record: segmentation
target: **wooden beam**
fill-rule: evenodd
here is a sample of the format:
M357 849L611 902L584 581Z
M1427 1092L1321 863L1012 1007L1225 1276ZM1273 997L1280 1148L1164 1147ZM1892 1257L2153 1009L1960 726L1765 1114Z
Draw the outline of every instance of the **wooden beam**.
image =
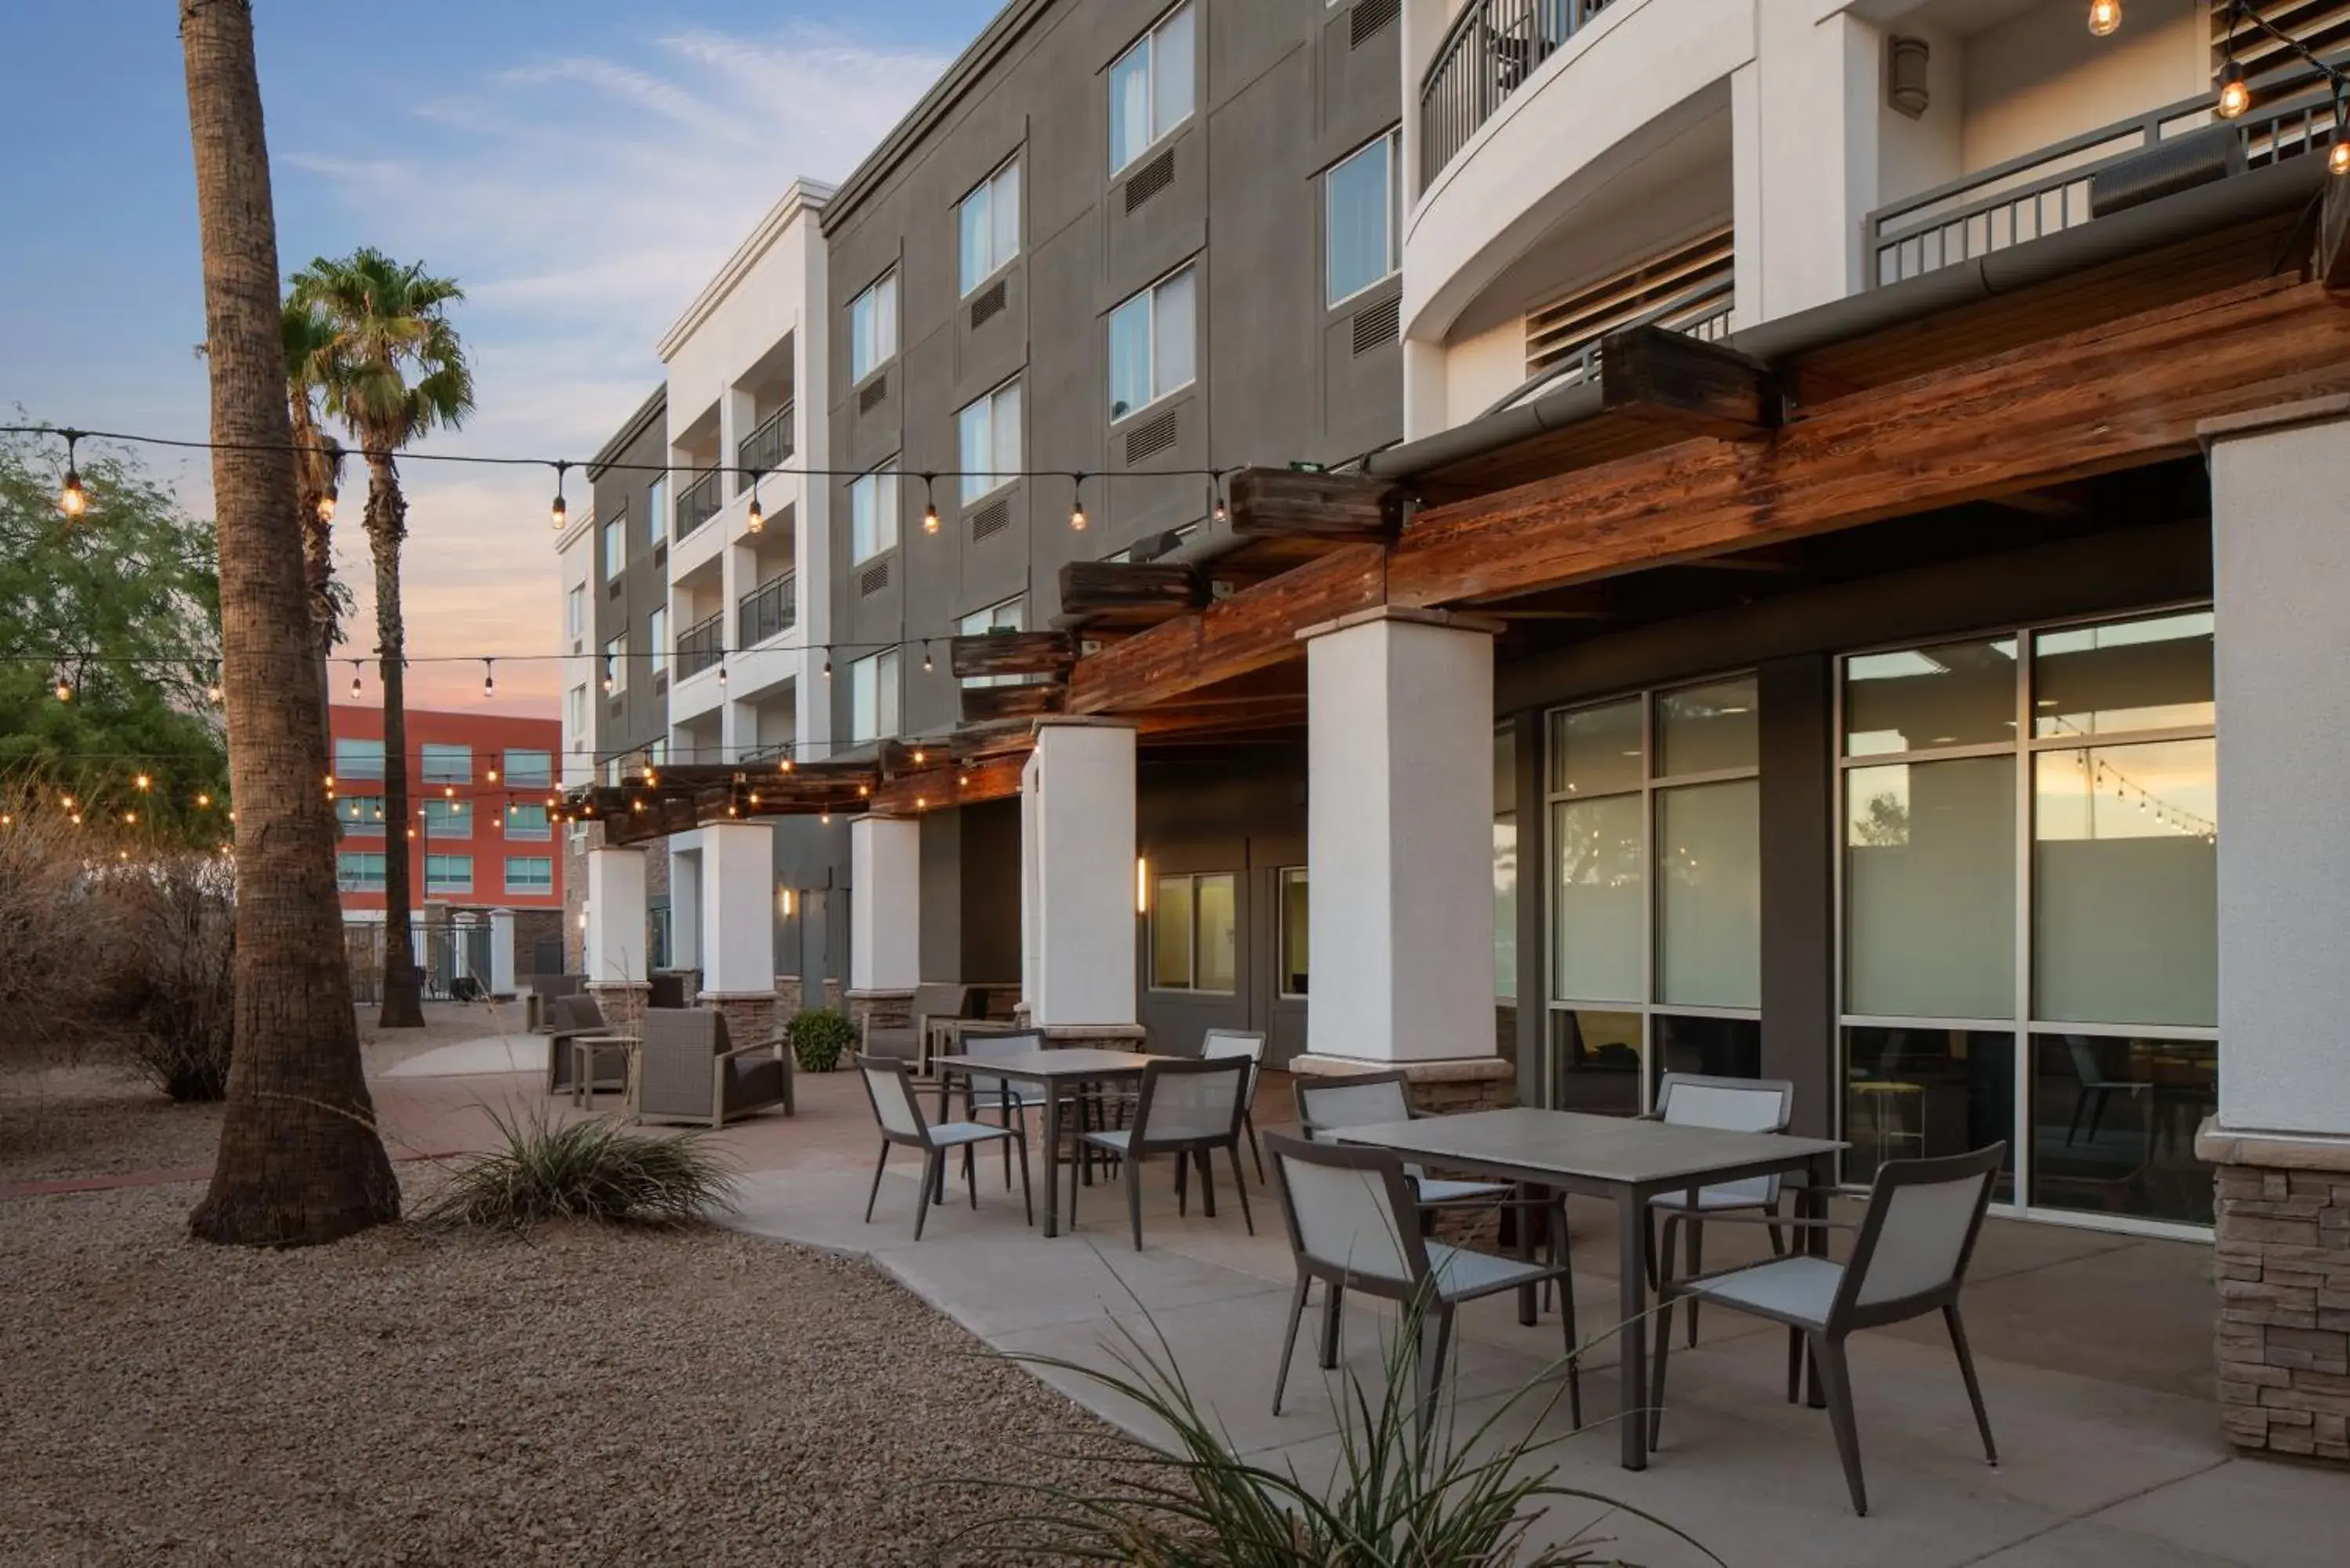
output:
M996 631L984 634L955 637L950 642L950 671L958 678L1045 674L1064 680L1077 656L1073 639L1066 633L1052 631Z
M1765 442L1687 441L1419 514L1387 563L1388 602L1418 608L1525 594L2086 477L2193 452L2200 421L2350 389L2350 299L2330 296L2322 285L2279 279L2253 283L1807 409Z
M1067 711L1083 714L1133 711L1169 701L1189 691L1303 655L1295 637L1301 628L1378 605L1385 598L1388 550L1379 545L1348 545L1278 576L1080 660L1071 675Z
M950 763L894 778L877 790L863 808L882 815L905 815L1013 797L1019 794L1025 753L961 763Z
M1064 711L1067 688L1055 684L1024 684L963 689L961 694L962 720L969 724L1008 718L1056 714Z
M1209 602L1207 581L1194 567L1174 563L1069 561L1061 567L1059 585L1062 611L1065 615L1103 618L1121 622L1154 622L1200 607Z
M1230 525L1234 535L1367 542L1391 539L1402 525L1404 491L1393 483L1367 476L1251 467L1235 475L1229 483Z
M1604 410L1670 424L1697 432L1733 439L1764 435L1781 424L1784 400L1769 365L1721 344L1702 341L1683 333L1650 325L1627 328L1604 337L1600 349L1601 405Z

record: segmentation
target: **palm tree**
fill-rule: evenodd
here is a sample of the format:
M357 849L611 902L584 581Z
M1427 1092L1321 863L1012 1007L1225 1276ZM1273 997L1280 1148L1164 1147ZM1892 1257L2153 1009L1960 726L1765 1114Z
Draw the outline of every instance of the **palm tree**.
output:
M341 632L332 579L332 524L344 452L340 441L319 428L319 400L333 376L334 331L331 324L317 308L288 301L282 314L288 407L296 452L298 513L302 522L306 584L317 656L317 678L324 705L328 699L328 660Z
M405 506L394 455L436 428L456 428L473 407L472 371L445 308L463 296L454 280L430 275L421 264L400 265L369 246L339 260L317 259L296 276L291 296L296 306L318 311L332 331L324 359L326 408L346 422L370 472L365 522L373 560L384 714L384 790L386 816L395 852L387 856L383 1027L421 1027L421 982L410 938L410 863L398 826L410 822L404 717L404 636L400 584L400 556L405 535Z
M305 592L283 355L276 234L249 0L213 0L182 7L182 26L203 265L226 720L238 819L234 1044L221 1141L209 1190L189 1222L201 1240L276 1246L325 1242L399 1216L399 1185L374 1127L357 1034L335 875L333 822L320 780L328 762L317 687L286 672L306 668L314 643Z

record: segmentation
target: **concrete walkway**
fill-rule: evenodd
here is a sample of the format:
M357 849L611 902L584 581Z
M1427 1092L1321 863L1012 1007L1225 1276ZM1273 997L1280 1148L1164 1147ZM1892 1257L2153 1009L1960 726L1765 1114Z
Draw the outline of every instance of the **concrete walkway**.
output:
M469 1077L543 1072L548 1048L546 1036L520 1033L496 1033L430 1048L380 1069L378 1078Z

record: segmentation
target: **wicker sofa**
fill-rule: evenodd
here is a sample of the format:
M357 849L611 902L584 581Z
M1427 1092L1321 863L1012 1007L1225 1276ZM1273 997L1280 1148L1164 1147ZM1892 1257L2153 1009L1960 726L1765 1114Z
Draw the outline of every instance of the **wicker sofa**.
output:
M776 1104L788 1115L795 1114L792 1058L782 1038L737 1048L732 1043L724 1015L712 1010L650 1008L644 1016L639 1050L637 1115L639 1121L704 1124L715 1128Z

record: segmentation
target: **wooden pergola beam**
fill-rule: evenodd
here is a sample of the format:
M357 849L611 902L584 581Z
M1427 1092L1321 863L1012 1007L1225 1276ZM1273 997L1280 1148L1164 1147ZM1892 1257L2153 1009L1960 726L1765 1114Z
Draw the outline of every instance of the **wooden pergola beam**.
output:
M1392 538L1402 525L1405 493L1395 483L1366 476L1267 468L1249 468L1234 475L1229 485L1229 513L1232 533L1242 536L1318 539L1337 542L1375 542Z
M1069 561L1061 566L1058 592L1063 614L1075 617L1098 617L1122 624L1152 623L1202 607L1210 600L1206 579L1195 567L1177 563Z
M1064 679L1077 657L1075 640L1064 631L995 631L983 634L954 637L950 642L950 670L958 679L1040 674Z
M907 815L1012 797L1019 794L1025 752L961 763L949 763L904 774L889 781L860 805L867 810L879 815Z
M1063 712L1068 690L1060 684L1037 683L1003 686L965 688L961 691L962 717L966 723L985 723L1015 717L1041 717Z
M1734 349L1648 324L1607 335L1600 348L1600 387L1602 410L1730 440L1764 435L1781 424L1785 399L1769 365Z

